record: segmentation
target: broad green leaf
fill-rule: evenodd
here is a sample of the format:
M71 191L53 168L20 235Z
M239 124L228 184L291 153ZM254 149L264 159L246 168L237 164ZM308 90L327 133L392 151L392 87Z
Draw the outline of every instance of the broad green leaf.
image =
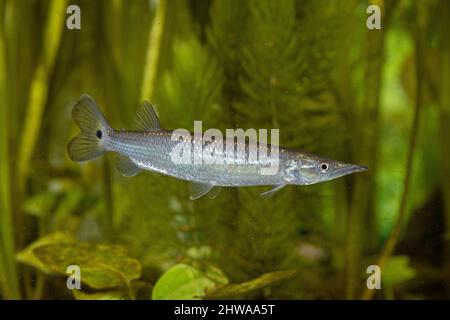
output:
M72 290L74 295L75 299L80 300L124 300L130 297L123 291L121 290L105 291L92 293L88 293L78 290Z
M221 269L212 265L208 265L205 271L204 272L206 277L212 280L215 284L220 285L226 285L230 282L229 281L227 277L222 271Z
M229 281L227 277L220 268L210 263L199 260L191 259L184 259L183 262L200 271L208 278L213 281L216 285L225 285L229 283Z
M232 284L221 286L214 288L208 289L206 293L205 298L221 298L226 297L239 296L275 283L292 277L297 273L294 269L290 271L280 271L269 273L264 274L257 278L243 283L237 284Z
M81 242L76 243L58 244L45 245L35 248L33 251L37 258L49 269L53 272L66 275L67 266L75 265L80 267L81 275L81 281L90 287L97 289L103 289L121 286L125 285L129 286L131 280L139 278L142 271L139 261L126 255L123 251L113 246Z
M55 204L57 198L56 194L50 191L44 191L33 196L27 199L24 204L24 209L26 213L38 217L43 217L49 214Z
M167 300L174 299L172 300L191 299L199 299L204 296L206 288L213 286L215 282L209 278L202 272L186 264L177 264L164 273L156 283L152 293L152 299L157 300Z
M52 271L47 265L41 262L36 256L33 250L39 247L50 244L61 243L71 243L75 241L74 237L70 233L56 232L47 235L35 241L18 253L16 255L16 259L20 262L31 266L45 273L51 273Z
M409 266L409 256L394 256L390 258L385 268L381 272L382 283L386 286L391 287L414 278L416 275L416 271Z
M76 189L73 190L64 195L64 196L58 204L57 207L52 215L52 223L58 225L60 222L61 224L65 222L65 218L70 214L74 212L79 205L83 198L83 191Z

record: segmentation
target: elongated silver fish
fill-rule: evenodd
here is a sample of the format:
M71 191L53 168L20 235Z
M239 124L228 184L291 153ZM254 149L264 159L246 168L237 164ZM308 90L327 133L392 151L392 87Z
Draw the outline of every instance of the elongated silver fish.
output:
M261 194L263 196L270 196L288 184L301 185L308 185L331 180L355 172L367 170L366 167L351 164L329 159L283 147L279 147L278 160L278 169L273 175L261 174L261 169L271 165L270 158L260 159L256 161L249 161L249 151L252 146L251 142L245 141L244 153L238 152L239 142L234 142L234 163L213 163L205 161L201 163L177 163L173 161L172 152L180 142L172 139L172 131L161 129L158 117L152 106L146 102L138 112L135 123L135 130L114 130L110 126L92 98L87 95L83 95L73 108L72 113L74 119L81 129L81 133L68 143L68 153L71 159L76 162L83 162L96 158L108 150L120 154L117 164L119 171L126 176L133 176L137 174L143 169L157 172L191 182L191 199L195 199L207 194L212 198L216 196L222 187L234 187L271 185L272 189ZM192 146L192 158L203 154L206 143L198 139L194 138L189 140ZM226 156L224 152L215 156ZM271 149L271 145L267 145L267 149ZM226 145L225 138L222 144Z

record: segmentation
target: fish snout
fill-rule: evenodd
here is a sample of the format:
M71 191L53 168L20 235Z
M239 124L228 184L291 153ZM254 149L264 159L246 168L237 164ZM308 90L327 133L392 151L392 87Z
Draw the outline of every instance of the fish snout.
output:
M330 172L330 176L329 179L334 179L347 175L358 172L368 171L368 167L367 166L363 166L351 164L341 164L337 166Z

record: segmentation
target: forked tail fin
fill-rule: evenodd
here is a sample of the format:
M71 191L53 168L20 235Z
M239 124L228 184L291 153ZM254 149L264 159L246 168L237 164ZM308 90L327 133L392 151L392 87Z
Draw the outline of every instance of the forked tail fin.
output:
M72 112L72 116L81 129L81 133L70 141L68 145L68 153L71 159L76 162L84 162L96 158L106 151L105 146L105 139L107 136L107 131L110 127L101 111L99 109L95 101L89 95L82 95L81 97L74 106Z

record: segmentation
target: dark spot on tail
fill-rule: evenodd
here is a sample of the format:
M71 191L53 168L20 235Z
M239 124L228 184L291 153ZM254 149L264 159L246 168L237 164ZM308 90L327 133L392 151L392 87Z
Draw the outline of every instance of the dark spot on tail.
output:
M102 137L102 131L101 130L97 130L96 135L98 138L99 139L103 138Z

